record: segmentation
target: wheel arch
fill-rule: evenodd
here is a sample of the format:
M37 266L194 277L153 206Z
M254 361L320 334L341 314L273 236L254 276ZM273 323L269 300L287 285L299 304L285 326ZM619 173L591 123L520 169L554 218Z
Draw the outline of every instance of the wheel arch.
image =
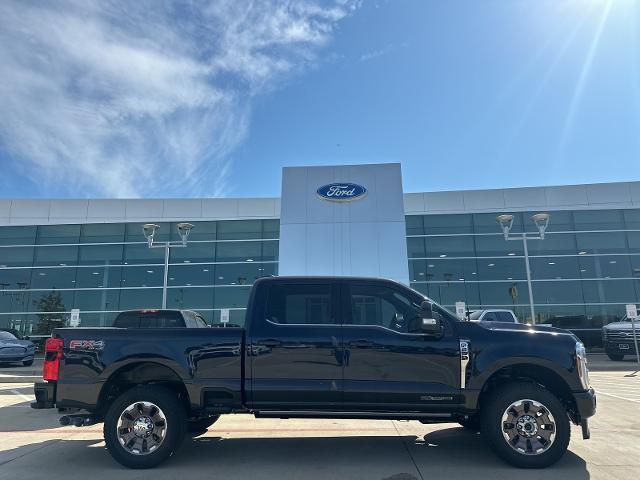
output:
M516 382L530 382L541 386L557 397L566 409L572 421L576 422L578 417L575 399L572 393L571 388L564 378L553 369L543 365L523 362L503 366L493 371L483 384L478 397L478 408L481 409L483 404L494 391L504 385Z
M185 405L186 411L189 411L189 393L183 380L175 370L168 366L157 362L149 361L140 361L136 362L132 362L120 367L111 374L101 388L98 399L97 411L104 414L112 400L126 391L137 386L150 384L162 386L176 393L180 401Z

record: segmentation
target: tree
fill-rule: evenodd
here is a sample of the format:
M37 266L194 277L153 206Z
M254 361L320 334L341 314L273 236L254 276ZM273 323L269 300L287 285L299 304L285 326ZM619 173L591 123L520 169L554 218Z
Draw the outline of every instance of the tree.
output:
M39 320L36 330L36 334L43 334L47 335L51 333L54 328L65 327L66 317L61 313L66 311L65 305L63 304L61 295L59 291L51 291L50 293L38 299L33 301L33 303L41 313L38 314Z

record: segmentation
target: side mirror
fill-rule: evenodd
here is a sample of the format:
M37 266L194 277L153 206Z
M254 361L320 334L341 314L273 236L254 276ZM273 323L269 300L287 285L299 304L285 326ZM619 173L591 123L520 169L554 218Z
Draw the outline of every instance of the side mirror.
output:
M420 307L420 311L419 316L412 321L410 327L411 333L422 333L432 335L440 335L442 332L442 324L440 319L434 314L432 302L427 301L423 301Z

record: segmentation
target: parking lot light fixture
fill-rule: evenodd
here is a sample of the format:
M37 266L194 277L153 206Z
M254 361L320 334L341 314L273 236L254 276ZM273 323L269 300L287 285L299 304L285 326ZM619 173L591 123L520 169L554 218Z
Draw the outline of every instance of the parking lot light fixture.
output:
M148 248L163 248L165 251L162 302L162 308L166 310L167 302L168 272L169 267L170 249L178 247L187 247L187 241L190 233L194 226L195 225L185 222L179 222L177 227L180 238L180 242L165 241L167 242L154 243L155 234L160 227L159 225L151 223L147 223L142 226L143 232L148 244Z
M177 224L177 228L183 245L186 246L188 237L189 237L190 232L194 226L194 225L184 222L182 222Z
M505 240L510 241L522 241L523 245L524 259L529 298L531 322L535 324L535 312L529 256L527 244L528 240L544 240L546 231L550 218L550 214L546 213L538 213L531 216L531 219L536 226L539 235L529 234L525 231L521 234L517 235L510 235L511 229L513 225L514 216L511 214L504 214L497 216L497 220L500 225ZM550 266L555 263L549 262Z
M497 217L497 219L503 232L505 239L508 239L509 234L513 224L514 216L510 214L502 214Z
M544 239L546 229L548 225L550 216L548 213L540 213L532 215L531 219L535 224L538 230L541 239Z
M156 232L160 227L156 224L148 223L143 225L143 232L146 239L150 248L153 246L154 237Z

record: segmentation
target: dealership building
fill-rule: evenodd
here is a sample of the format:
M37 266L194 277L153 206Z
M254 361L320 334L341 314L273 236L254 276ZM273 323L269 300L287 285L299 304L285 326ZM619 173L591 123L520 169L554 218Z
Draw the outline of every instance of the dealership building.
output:
M349 275L386 277L401 281L454 311L456 302L465 302L467 309L496 308L512 309L522 321L550 324L572 330L591 344L597 343L601 326L623 316L626 304L640 303L640 182L462 191L403 193L400 164L283 168L281 198L123 199L69 200L0 200L0 328L14 328L26 334L45 330L43 323L68 320L79 309L79 326L109 326L119 311L146 308L180 308L198 310L210 323L219 323L222 310L229 312L232 324L242 324L250 286L256 278L274 275ZM142 224L158 224L151 249L143 233ZM543 239L532 216L539 213L549 213ZM184 248L177 227L179 221L193 225ZM508 241L496 216L508 214L502 226L510 226Z

